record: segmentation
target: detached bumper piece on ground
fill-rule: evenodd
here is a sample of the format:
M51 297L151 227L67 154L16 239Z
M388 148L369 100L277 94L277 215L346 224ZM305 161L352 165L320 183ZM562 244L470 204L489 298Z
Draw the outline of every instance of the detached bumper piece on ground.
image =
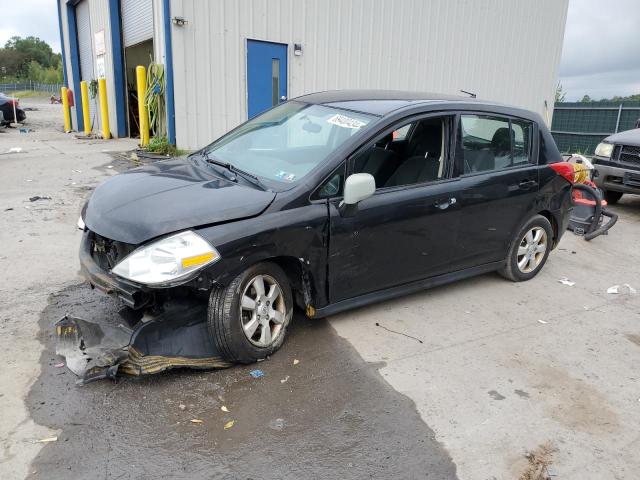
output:
M174 368L214 369L231 366L218 353L211 342L206 323L206 310L204 306L191 306L189 307L169 310L149 320L141 320L132 329L122 324L118 325L66 316L56 323L56 353L65 357L68 368L79 377L77 383L82 384L95 380L109 378L113 379L120 373L137 376L157 373Z

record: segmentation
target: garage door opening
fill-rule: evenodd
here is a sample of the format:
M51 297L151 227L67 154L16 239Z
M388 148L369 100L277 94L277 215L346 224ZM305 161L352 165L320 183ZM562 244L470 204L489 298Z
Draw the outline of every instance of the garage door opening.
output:
M154 59L153 40L153 9L152 0L127 0L121 2L122 26L122 31L124 51L124 64L126 87L126 95L128 128L130 137L139 137L140 133L139 122L136 71L137 66L148 66Z
M140 65L147 67L153 60L153 40L148 40L141 43L125 48L125 62L126 90L128 110L129 137L139 137L140 132L139 123L138 102L136 76L136 67Z

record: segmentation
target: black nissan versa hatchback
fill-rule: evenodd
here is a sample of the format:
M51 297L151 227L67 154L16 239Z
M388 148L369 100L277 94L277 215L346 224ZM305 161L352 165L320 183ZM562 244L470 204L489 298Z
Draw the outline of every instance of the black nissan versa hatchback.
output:
M525 110L464 98L405 92L369 91L335 91L311 94L283 103L252 119L191 155L126 171L99 185L85 206L78 225L84 231L80 255L82 271L93 286L119 297L132 309L150 308L180 295L208 303L208 327L214 345L229 361L250 362L267 357L282 345L296 303L311 317L323 316L493 270L513 281L529 280L538 273L566 229L571 208L570 191L574 168L564 161L540 116Z

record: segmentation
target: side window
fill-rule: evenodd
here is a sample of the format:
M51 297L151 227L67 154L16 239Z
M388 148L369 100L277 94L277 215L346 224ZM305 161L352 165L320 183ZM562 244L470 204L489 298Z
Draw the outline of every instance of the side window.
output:
M531 162L531 157L532 145L531 141L533 134L533 124L530 122L515 119L511 121L513 133L513 138L514 142L513 147L513 165L519 165L526 164Z
M496 170L529 163L531 158L531 151L532 123L527 121L480 115L462 115L460 123L460 143L462 170L464 174Z
M344 175L344 165L343 165L321 185L313 196L313 199L320 199L336 197L343 195Z
M375 179L377 189L435 181L444 178L446 153L445 145L447 117L435 117L402 124L392 132L379 139L367 149L361 152L352 159L354 173L370 173Z
M412 125L411 123L392 132L392 138L394 142L398 142L406 140L406 138Z

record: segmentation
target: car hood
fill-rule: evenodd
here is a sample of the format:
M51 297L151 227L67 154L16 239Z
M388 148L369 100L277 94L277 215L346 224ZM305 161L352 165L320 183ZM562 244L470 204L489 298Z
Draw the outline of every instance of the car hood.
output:
M611 135L605 138L604 140L609 143L621 144L626 145L636 146L640 146L640 129L633 129Z
M96 188L87 205L84 214L85 225L92 231L107 238L131 244L139 244L160 235L195 227L241 219L258 215L266 209L275 197L275 193L236 183L219 177L208 167L198 167L187 159L173 159L126 171L111 178Z

